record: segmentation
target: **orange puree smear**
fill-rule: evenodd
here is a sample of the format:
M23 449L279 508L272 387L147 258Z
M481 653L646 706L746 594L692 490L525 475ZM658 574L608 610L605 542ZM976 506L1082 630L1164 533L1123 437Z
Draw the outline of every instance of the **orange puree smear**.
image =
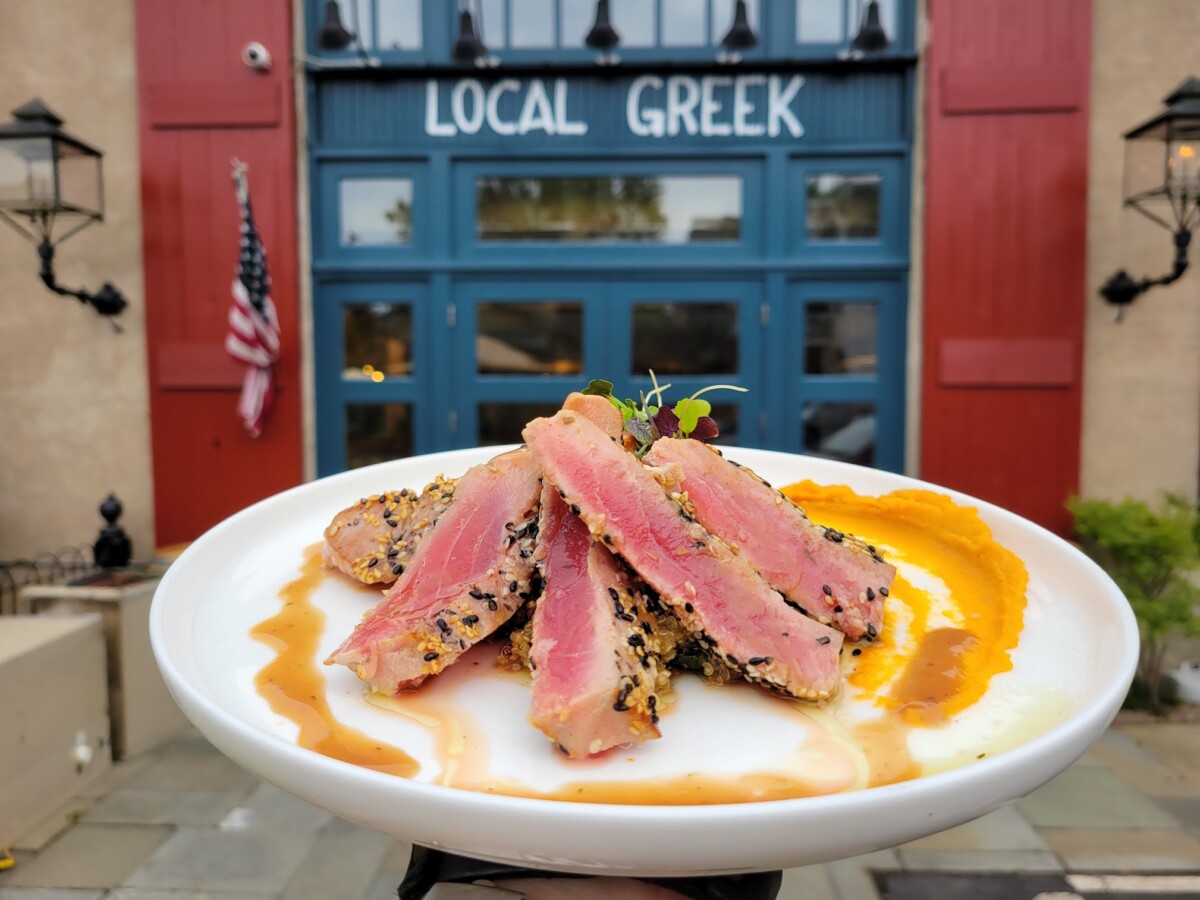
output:
M887 559L904 569L910 565L943 582L950 596L942 598L914 584L899 571L885 609L884 629L877 644L866 646L849 681L884 708L898 712L907 725L934 726L981 699L992 677L1013 668L1009 652L1015 648L1022 628L1028 575L1019 558L996 542L975 509L957 505L946 496L930 491L902 490L879 497L861 496L845 486L820 486L806 480L783 488L784 493L804 508L812 520L858 536L880 547ZM935 608L956 627L931 622Z

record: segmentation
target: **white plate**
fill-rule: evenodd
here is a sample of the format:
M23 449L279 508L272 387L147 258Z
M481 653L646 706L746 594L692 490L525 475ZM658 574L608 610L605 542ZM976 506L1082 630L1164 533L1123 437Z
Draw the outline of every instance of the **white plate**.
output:
M945 490L957 503L977 507L999 542L1022 558L1030 574L1025 626L1009 672L994 678L985 697L947 729L915 733L909 749L935 768L960 767L892 785L801 799L703 806L646 806L580 803L502 796L441 785L434 737L416 722L366 703L354 677L343 667L326 670L326 697L340 721L406 750L423 764L416 779L404 779L331 759L296 745L296 726L273 713L254 688L254 674L274 656L248 630L279 610L278 590L298 574L303 548L316 542L333 514L361 496L405 486L419 487L439 473L456 475L496 454L496 447L405 459L336 475L284 492L231 517L192 544L169 569L156 594L151 615L152 645L167 684L184 712L219 749L258 775L336 814L411 841L481 858L534 867L649 875L715 874L799 866L892 846L976 818L1040 786L1075 760L1106 729L1130 684L1138 653L1137 628L1127 603L1113 582L1084 555L1042 528L989 504ZM582 767L559 758L541 735L524 723L529 693L517 680L460 664L456 678L434 679L430 689L473 719L485 743L489 771L543 791L577 779L656 779L696 772L731 775L770 768L783 746L796 746L804 727L789 705L749 691L708 689L692 678L678 678L680 701L663 723L663 739ZM809 478L874 496L902 488L940 489L902 476L821 459L732 447L726 453L777 485ZM326 578L314 600L329 616L319 650L322 657L352 629L370 598L338 578ZM975 762L975 748L1010 746Z

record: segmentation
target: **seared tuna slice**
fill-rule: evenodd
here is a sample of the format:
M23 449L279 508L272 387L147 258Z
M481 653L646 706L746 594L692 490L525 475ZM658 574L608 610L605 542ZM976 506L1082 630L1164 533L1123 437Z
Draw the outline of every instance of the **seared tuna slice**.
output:
M562 410L553 417L533 420L522 433L549 481L556 485L570 508L584 519L592 534L625 559L692 632L748 678L802 699L825 699L838 688L841 634L790 608L747 561L701 525L665 492L652 473L584 416Z
M612 554L592 538L585 524L570 512L554 487L544 486L537 549L544 585L533 616L531 655L533 667L531 723L545 733L569 757L582 757L621 745L658 737L655 687L659 666L653 620L645 613L646 597L633 593L627 577Z
M395 581L410 561L418 543L453 499L455 480L438 476L420 495L406 488L369 497L337 514L324 533L323 561L328 567L336 569L365 584L389 584Z
M347 665L375 691L388 694L419 685L424 679L453 663L464 651L499 627L530 597L541 475L531 452L521 449L500 455L488 463L471 468L458 482L454 502L442 515L437 526L420 543L411 563L381 602L325 662Z
M830 622L852 640L877 637L882 628L883 604L895 575L895 568L884 561L875 548L856 538L816 524L798 506L751 471L724 459L716 449L694 440L657 440L643 460L650 465L665 467L678 464L685 505L698 521L740 552L778 592L824 624Z
M572 392L567 396L562 409L579 413L592 421L606 433L619 440L624 430L624 422L621 412L604 397L596 395L586 395L579 392Z

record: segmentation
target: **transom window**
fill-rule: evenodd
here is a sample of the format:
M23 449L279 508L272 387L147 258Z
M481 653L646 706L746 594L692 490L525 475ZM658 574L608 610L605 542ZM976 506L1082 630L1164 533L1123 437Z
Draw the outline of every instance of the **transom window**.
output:
M620 37L620 48L691 47L717 47L733 22L735 0L610 0L610 22ZM596 6L595 0L479 0L481 38L490 50L519 49L580 49L594 21ZM757 31L759 0L747 0L749 24Z
M867 6L867 0L796 0L796 41L801 44L843 44L853 39L858 32ZM891 41L896 39L896 0L879 0L881 25Z
M368 50L385 51L416 51L422 49L422 0L343 0L344 27L360 36L364 48Z

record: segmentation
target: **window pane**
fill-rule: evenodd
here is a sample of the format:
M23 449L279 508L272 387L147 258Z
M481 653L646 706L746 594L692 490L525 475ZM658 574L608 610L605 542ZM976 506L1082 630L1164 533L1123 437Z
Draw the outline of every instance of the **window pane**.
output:
M712 18L710 30L711 44L715 46L720 44L731 27L734 20L735 0L712 0ZM762 35L759 29L758 0L747 0L746 6L749 25L761 41Z
M842 43L846 38L843 23L843 5L846 0L796 0L797 6L796 20L797 24L796 41L803 43Z
M661 46L703 46L707 44L706 33L707 0L661 0L662 18L662 29Z
M340 180L340 193L341 245L346 246L378 246L410 244L412 239L412 206L413 184L411 179L374 179L356 178Z
M521 404L485 403L478 406L478 417L479 445L522 443L521 431L528 422L535 418L552 416L561 406L556 403L531 403Z
M827 240L866 239L879 237L880 176L876 174L856 174L850 175L829 173L807 177L806 227L808 238Z
M682 374L736 374L738 370L739 346L737 315L739 306L734 303L685 303L664 302L634 304L632 316L632 375L643 375L651 369L659 376Z
M419 50L422 46L422 38L420 0L378 0L378 14L376 47L380 50Z
M653 47L656 43L656 35L655 4L649 0L612 0L610 7L610 20L621 39L621 47L633 48L638 47Z
M584 40L594 21L596 6L591 0L560 0L559 45L565 48L580 48L585 46ZM618 29L618 33L625 37Z
M875 372L877 365L877 309L874 303L866 302L840 303L808 303L805 312L805 373L810 374L866 374Z
M412 373L412 315L411 306L404 304L377 303L373 304L350 304L343 307L344 360L343 379L382 381L387 377L406 376Z
M479 303L477 307L477 328L476 347L478 372L485 374L509 373L578 374L583 368L582 304L575 302L552 302L529 303Z
M511 32L510 47L515 48L546 48L555 46L555 0L511 0Z
M865 465L873 465L875 452L875 416L873 404L853 403L811 403L804 406L803 411L804 451L815 455Z
M723 404L713 403L711 417L716 421L720 434L711 442L717 444L735 445L743 443L743 437L740 433L740 406L736 404ZM711 398L711 394L705 398Z
M477 181L477 236L483 241L653 242L675 244L739 239L742 210L741 178L728 176L634 176L610 177L488 178Z
M350 469L412 455L412 421L410 405L405 403L387 404L346 404L346 468Z
M504 49L506 45L506 7L505 0L480 0L481 4L480 14L476 23L476 27L481 39L489 51ZM453 37L457 40L458 32L458 20L456 16Z

